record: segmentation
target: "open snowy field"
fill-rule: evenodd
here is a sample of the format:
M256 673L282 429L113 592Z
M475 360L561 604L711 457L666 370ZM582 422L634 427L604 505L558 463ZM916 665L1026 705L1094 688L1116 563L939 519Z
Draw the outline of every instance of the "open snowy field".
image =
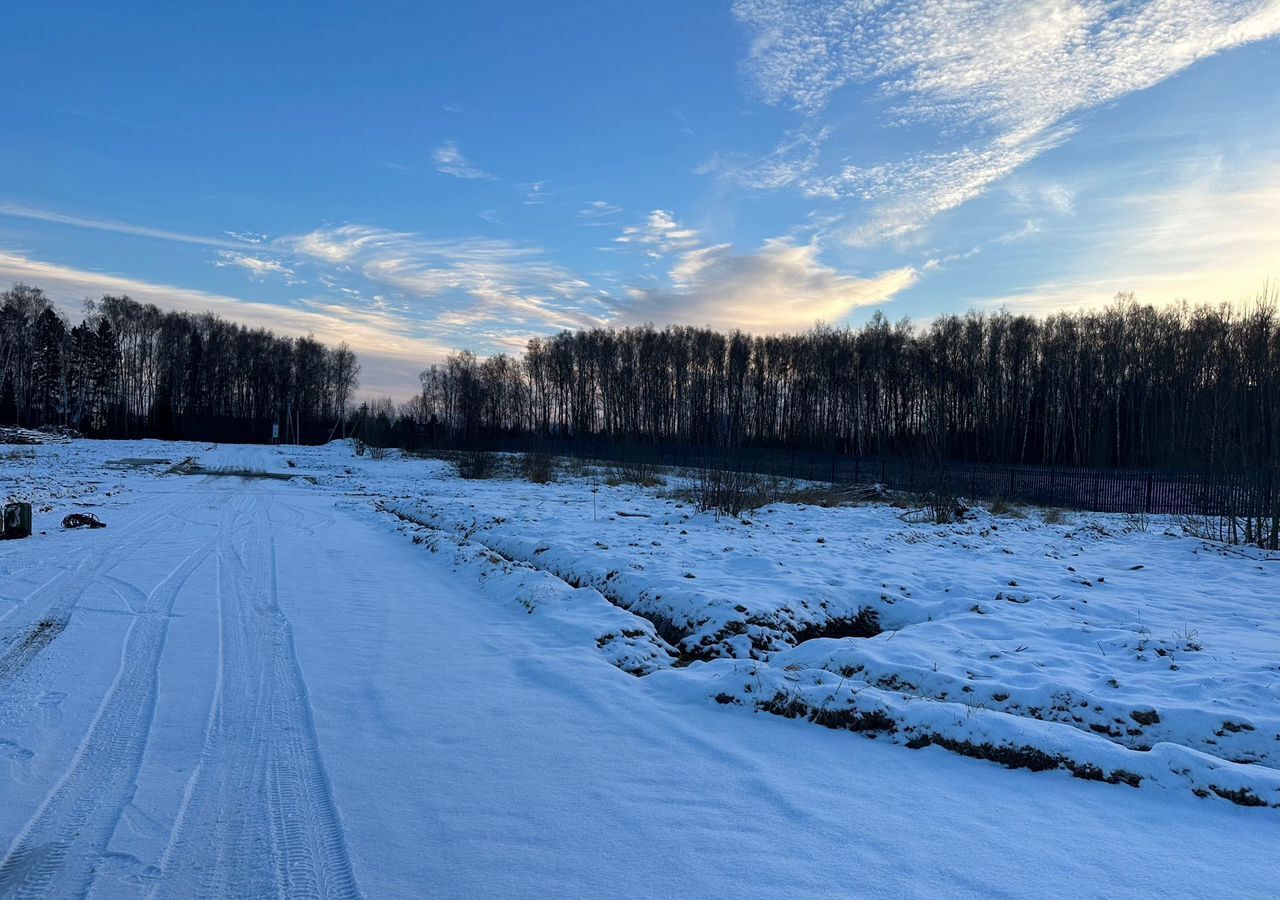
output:
M685 897L976 896L1272 896L1280 829L1280 560L1198 541L1167 520L1139 530L1121 517L1069 514L1059 523L979 512L957 526L907 524L886 504L825 508L778 503L736 519L697 513L674 478L665 487L610 486L607 472L584 470L543 486L512 478L466 482L443 460L356 457L346 442L312 449L80 441L0 449L0 494L33 501L38 535L0 547L0 896L496 896ZM57 524L69 511L95 512L108 528L65 532Z
M601 636L604 650L630 671L645 673L701 660L678 674L725 703L815 720L833 727L882 734L913 747L935 744L1016 766L1066 768L1083 778L1181 787L1251 805L1280 806L1280 559L1192 539L1172 520L1138 524L1119 516L1067 515L1061 524L1047 524L1039 513L997 517L980 509L958 525L904 524L900 510L881 504L836 508L776 504L736 519L696 513L688 500L582 478L545 486L506 481L465 482L445 477L386 508L410 521L598 592L607 602L636 614L640 623Z

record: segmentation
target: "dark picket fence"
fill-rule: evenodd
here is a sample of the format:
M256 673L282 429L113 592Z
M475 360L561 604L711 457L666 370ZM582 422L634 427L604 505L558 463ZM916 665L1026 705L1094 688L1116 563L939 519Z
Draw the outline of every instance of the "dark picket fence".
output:
M938 466L905 459L851 456L828 452L771 448L721 448L557 438L510 437L451 443L452 449L509 452L543 452L623 464L640 462L690 468L726 468L788 478L827 482L837 485L880 484L890 489L911 492L942 489L975 500L1001 499L1037 505L1103 512L1208 516L1236 515L1245 510L1274 510L1278 501L1273 472L1176 471L1147 469L1121 469L952 462Z

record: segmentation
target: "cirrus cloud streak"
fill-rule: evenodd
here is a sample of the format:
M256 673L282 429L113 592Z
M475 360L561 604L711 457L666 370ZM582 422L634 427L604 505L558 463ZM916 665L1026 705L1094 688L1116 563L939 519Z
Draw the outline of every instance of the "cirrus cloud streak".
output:
M871 0L821 0L804 4L787 0L737 0L733 12L754 36L744 67L765 103L790 106L811 121L821 115L840 91L851 85L865 85L891 104L883 124L934 128L928 147L880 163L842 165L834 171L781 179L778 184L796 184L810 195L867 202L869 219L854 235L858 242L892 239L919 228L933 217L983 193L991 184L1070 137L1078 114L1153 86L1214 54L1280 34L1280 3L1275 0L1037 0L926 0L901 4ZM819 168L810 154L802 158L804 171ZM775 153L795 142L788 136Z

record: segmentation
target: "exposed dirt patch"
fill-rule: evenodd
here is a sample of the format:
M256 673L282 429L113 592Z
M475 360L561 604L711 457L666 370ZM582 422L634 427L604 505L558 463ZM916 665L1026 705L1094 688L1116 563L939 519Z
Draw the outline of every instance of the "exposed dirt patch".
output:
M34 623L17 635L7 648L0 655L0 682L6 681L15 676L65 629L67 622L56 618L44 618Z
M249 470L223 469L210 470L198 468L186 474L201 475L213 477L233 477L247 479L289 480L296 476L291 473L279 473Z
M1151 726L1160 723L1160 717L1157 711L1153 709L1135 709L1130 713L1130 717L1138 724L1144 726Z
M1266 801L1259 797L1247 788L1239 789L1225 789L1214 785L1210 788L1217 795L1238 805L1249 807L1260 807L1268 805Z
M829 619L824 623L815 623L792 633L797 644L817 638L872 638L882 633L878 613L872 608L864 607L853 617L842 617Z
M871 734L897 732L897 724L883 712L878 710L866 712L853 708L841 708L813 707L798 697L779 691L770 698L757 702L757 709L787 718L802 718L831 729L846 730Z
M1142 780L1139 775L1119 769L1108 772L1091 763L1081 763L1063 756L1051 754L1030 745L998 745L986 742L980 744L964 740L956 740L935 733L916 737L906 743L910 749L920 749L934 744L961 755L996 762L1008 768L1025 768L1035 772L1057 769L1068 769L1074 776L1087 780L1103 781L1112 784L1124 783L1137 788Z
M171 460L155 458L127 457L116 460L107 461L104 465L106 468L119 469L139 469L152 466L163 465L171 465Z
M188 457L165 471L167 474L182 475L197 475L211 477L233 477L247 479L289 480L296 477L296 473L269 472L254 470L226 468L207 468L199 464L195 457Z

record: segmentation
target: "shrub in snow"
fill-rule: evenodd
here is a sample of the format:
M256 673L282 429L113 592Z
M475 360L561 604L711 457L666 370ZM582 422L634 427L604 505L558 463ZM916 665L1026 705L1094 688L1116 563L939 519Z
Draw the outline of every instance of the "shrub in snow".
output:
M455 462L455 466L459 475L464 479L475 480L481 480L493 478L497 473L497 462L495 454L487 451L467 451L459 455Z
M764 505L767 501L764 480L759 474L724 468L710 467L700 470L695 480L693 492L700 511L735 517Z
M558 461L554 455L544 452L528 452L520 455L519 466L521 475L528 481L538 484L547 484L555 481L558 467Z
M626 484L648 487L660 486L664 484L660 467L656 463L641 459L634 459L616 463L608 468L606 478L606 483L611 486Z

